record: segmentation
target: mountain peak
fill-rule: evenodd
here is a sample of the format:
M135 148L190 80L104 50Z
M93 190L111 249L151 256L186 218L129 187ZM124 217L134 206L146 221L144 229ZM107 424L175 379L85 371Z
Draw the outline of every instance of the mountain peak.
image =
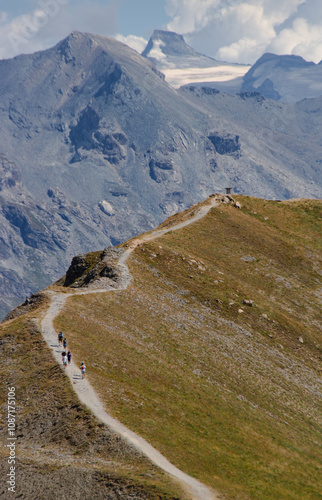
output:
M132 48L118 40L114 38L103 35L99 35L85 32L73 31L66 37L49 50L59 50L62 54L65 50L75 52L76 58L83 58L87 51L91 51L95 49L100 49L112 55L122 59L130 59L136 62L142 64L143 61L141 56Z
M173 31L163 30L155 29L151 38L151 39L160 38L162 38L166 40L169 39L180 40L185 43L186 43L183 36Z
M153 53L158 49L165 55L194 55L199 54L186 43L182 35L176 33L171 31L158 30L154 30L154 32L150 39L146 48L141 54L145 57L153 57Z
M217 61L210 57L204 55L198 52L187 44L182 35L171 31L155 30L141 56L151 60L160 70L171 67L188 67L195 64L198 67L208 67L216 65Z
M251 92L256 91L261 93L267 98L289 102L296 102L306 97L317 97L322 94L321 75L321 67L313 62L307 61L300 56L294 55L279 55L271 53L264 53L256 62L244 76L243 83L241 88L242 92Z
M307 61L302 57L297 55L280 55L272 53L264 53L256 62L252 67L253 70L259 66L263 64L270 63L276 66L284 68L298 68L302 67L315 66L315 63Z

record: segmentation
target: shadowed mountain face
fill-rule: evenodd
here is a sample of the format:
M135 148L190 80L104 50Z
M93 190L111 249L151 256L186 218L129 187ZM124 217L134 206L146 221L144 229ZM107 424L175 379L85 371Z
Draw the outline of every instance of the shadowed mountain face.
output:
M187 89L177 92L168 85L152 63L125 45L109 38L75 32L51 49L31 55L23 55L10 60L0 61L0 186L0 284L3 313L31 292L43 287L60 276L74 255L115 244L156 225L169 215L229 185L236 191L266 197L320 197L318 171L322 153L319 138L321 115L318 102L310 102L291 108L245 94L233 97L202 89Z

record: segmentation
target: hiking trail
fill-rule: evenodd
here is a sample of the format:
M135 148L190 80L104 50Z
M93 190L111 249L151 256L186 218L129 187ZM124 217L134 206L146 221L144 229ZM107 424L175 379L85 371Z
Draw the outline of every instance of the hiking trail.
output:
M169 462L166 458L144 439L127 428L121 423L109 415L104 409L104 405L99 399L94 389L86 377L82 381L80 370L72 360L64 371L70 379L74 390L82 403L86 405L99 420L105 424L112 430L120 435L129 443L134 446L146 456L155 464L179 482L183 490L194 500L219 500L220 496L207 486L182 471ZM178 230L197 221L206 215L210 209L218 204L218 197L212 197L209 205L205 205L198 209L190 219L164 229L157 229L132 240L129 246L122 254L118 260L118 264L122 271L122 280L118 286L108 288L85 290L67 294L50 291L46 292L51 299L51 303L41 322L41 333L52 351L57 362L62 366L62 354L63 349L58 342L58 334L53 327L53 320L61 311L66 301L70 296L94 293L107 293L126 289L132 280L126 261L136 247L145 242L160 237L168 232Z

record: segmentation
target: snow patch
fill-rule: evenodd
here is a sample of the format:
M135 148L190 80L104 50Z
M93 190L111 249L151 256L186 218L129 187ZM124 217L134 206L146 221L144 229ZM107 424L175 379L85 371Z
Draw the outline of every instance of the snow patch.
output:
M243 77L250 68L251 67L242 65L238 66L234 65L228 66L230 65L224 64L226 65L203 68L194 67L182 69L162 69L162 71L165 75L165 78L168 83L175 88L192 83L207 82L224 82L233 80L239 77Z
M166 55L163 53L162 48L163 46L164 48L165 44L162 40L154 40L154 43L152 48L149 53L149 58L153 58L159 61L166 59Z

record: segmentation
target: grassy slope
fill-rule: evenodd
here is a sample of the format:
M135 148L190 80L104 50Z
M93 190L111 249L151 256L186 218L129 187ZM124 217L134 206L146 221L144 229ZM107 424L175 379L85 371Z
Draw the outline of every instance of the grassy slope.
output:
M0 326L0 350L1 354L0 393L1 423L0 434L1 442L6 443L7 438L6 419L7 412L6 405L8 387L14 386L16 390L17 412L17 492L11 497L28 499L85 498L128 498L149 500L182 498L165 475L153 466L148 461L98 421L78 400L67 377L54 360L35 323L32 318L42 313L47 304L43 303L34 311L10 321ZM2 446L0 457L0 468L3 479L8 472L7 451ZM0 498L9 498L4 479L0 486Z
M240 211L226 204L212 210L208 216L195 224L139 247L130 258L129 266L134 279L130 288L123 292L69 298L64 312L57 320L57 329L63 329L78 361L85 358L90 378L112 414L152 443L176 465L224 493L227 498L250 499L320 499L321 491L320 403L318 396L319 327L318 277L318 218L321 213L321 202L305 201L282 203L239 197L244 209ZM254 307L242 306L242 299L255 300ZM253 257L252 262L245 262L244 257Z

